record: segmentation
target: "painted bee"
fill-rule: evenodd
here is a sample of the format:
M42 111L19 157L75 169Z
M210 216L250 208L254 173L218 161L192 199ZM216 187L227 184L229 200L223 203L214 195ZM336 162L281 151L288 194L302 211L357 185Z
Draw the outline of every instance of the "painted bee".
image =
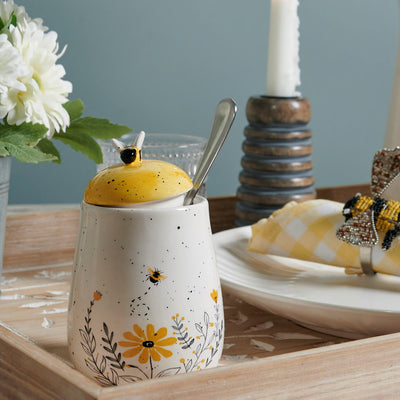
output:
M345 218L345 222L337 231L336 237L350 244L365 247L374 247L378 242L378 231L385 233L382 243L382 247L385 251L389 249L393 241L400 233L400 203L393 200L386 200L381 197L385 191L400 174L400 147L390 150L384 149L377 152L374 157L372 166L371 189L372 197L358 194L354 197L346 202L343 209L343 214Z
M132 316L134 315L147 317L150 312L150 307L147 301L147 296L149 292L153 287L151 284L145 292L140 295L132 299L130 303L131 311L130 315ZM147 279L156 286L162 280L166 279L166 276L162 275L162 271L148 267L148 273L145 280L141 281L144 283Z
M157 269L153 270L153 269L149 267L148 269L149 275L148 273L148 278L150 281L151 282L157 285L158 284L160 280L162 280L166 279L166 276L165 276L160 273L162 272Z

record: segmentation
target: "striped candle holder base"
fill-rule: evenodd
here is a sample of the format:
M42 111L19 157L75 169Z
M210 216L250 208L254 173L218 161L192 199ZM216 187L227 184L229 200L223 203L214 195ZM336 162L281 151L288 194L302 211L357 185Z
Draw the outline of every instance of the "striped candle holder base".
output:
M244 155L241 161L242 170L239 176L240 187L237 192L238 200L235 211L237 226L248 225L270 215L289 201L303 201L315 198L312 156L311 132L307 125L311 116L311 106L306 98L276 98L264 96L256 96L250 98L247 104L246 113L249 124L244 130L245 140L242 146Z

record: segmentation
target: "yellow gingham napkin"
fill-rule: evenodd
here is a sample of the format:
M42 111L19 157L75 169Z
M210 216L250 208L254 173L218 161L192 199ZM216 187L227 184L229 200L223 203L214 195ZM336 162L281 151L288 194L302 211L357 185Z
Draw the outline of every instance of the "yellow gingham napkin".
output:
M272 214L268 219L262 219L252 226L252 235L249 241L248 250L259 253L276 255L294 258L346 268L346 273L361 273L360 254L360 249L336 238L336 230L345 222L342 214L343 204L327 200L312 200L300 203L290 202L281 209ZM377 272L394 275L400 275L400 244L397 237L389 250L384 251L377 245L372 250L372 268Z

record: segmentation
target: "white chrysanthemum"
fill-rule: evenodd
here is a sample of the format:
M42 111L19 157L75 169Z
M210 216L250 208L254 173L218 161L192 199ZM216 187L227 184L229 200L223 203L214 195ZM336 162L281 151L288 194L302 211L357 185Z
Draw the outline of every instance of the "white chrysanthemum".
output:
M0 34L0 118L4 118L13 106L12 102L9 99L8 93L9 89L15 89L21 91L27 90L26 88L18 79L24 76L28 73L28 69L23 62L22 57L16 49L11 44L8 40L6 34Z
M49 129L45 137L51 138L55 132L64 131L69 124L69 116L62 105L68 100L67 95L72 92L72 84L62 79L65 75L65 71L62 65L55 63L63 55L58 53L57 33L52 31L46 32L35 21L17 20L17 26L9 26L9 38L11 42L21 55L30 72L20 79L26 90L10 89L8 93L8 99L13 105L7 116L7 123L19 125L24 122L41 123Z

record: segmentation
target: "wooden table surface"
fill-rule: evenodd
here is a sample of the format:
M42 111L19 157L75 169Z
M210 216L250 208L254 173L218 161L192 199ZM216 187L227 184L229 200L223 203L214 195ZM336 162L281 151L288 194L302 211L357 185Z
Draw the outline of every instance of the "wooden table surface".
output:
M225 344L220 366L213 369L112 388L103 388L74 369L69 360L66 335L68 295L74 251L79 221L79 210L73 206L61 211L51 211L32 214L12 212L7 222L4 264L0 301L0 399L65 399L122 399L131 398L150 399L188 397L199 399L214 397L218 399L253 398L317 399L396 398L400 396L400 334L396 334L353 341L309 330L283 318L258 309L223 291L226 325ZM233 228L235 201L234 197L209 198L213 232ZM367 185L318 190L318 197L344 201L359 191L366 193Z

